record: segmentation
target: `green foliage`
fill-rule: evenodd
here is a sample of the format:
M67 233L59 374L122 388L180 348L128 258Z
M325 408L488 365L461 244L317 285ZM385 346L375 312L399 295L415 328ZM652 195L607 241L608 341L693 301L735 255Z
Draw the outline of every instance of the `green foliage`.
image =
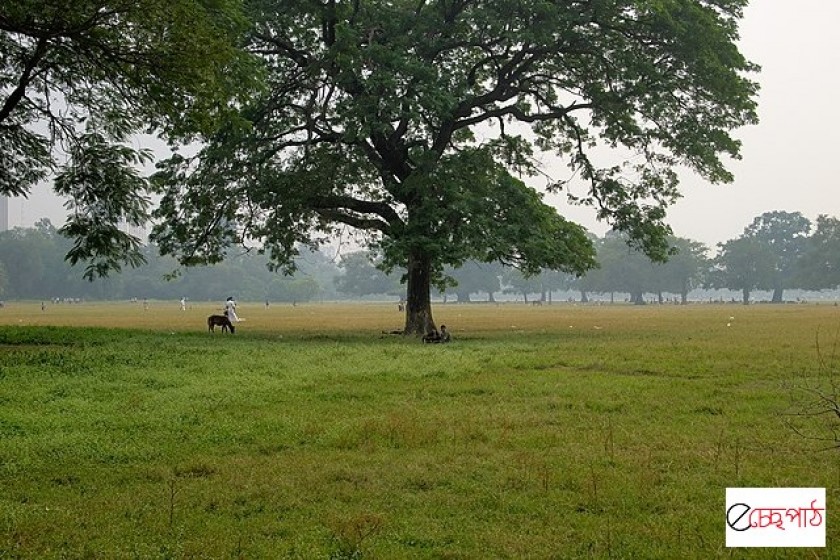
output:
M666 262L657 265L656 279L653 291L660 293L665 292L680 294L683 303L685 303L689 291L701 285L705 278L711 265L707 256L708 248L702 243L683 238L669 238L669 244L672 248L673 252Z
M769 247L753 238L743 236L720 244L718 254L714 261L715 267L710 278L710 285L714 287L728 288L742 291L744 303L748 303L750 292L757 289L765 289L772 288L772 280L774 272L773 257Z
M19 297L30 294L29 289L35 286L45 289L44 281L51 276L58 285L67 277L65 271L58 273L56 264L62 264L64 254L69 248L49 222L41 222L39 229L16 229L0 233L0 262L7 271L5 291L7 297Z
M746 76L756 70L736 49L737 25L745 0L710 3L698 0L565 3L497 0L482 3L348 2L309 3L262 0L250 4L252 23L246 48L260 56L268 87L241 108L242 119L222 128L195 158L177 156L162 166L156 181L163 196L155 238L163 250L185 263L217 262L230 245L250 241L261 243L278 266L291 267L298 248L346 226L368 233L371 245L383 253L385 267L405 266L409 274L409 307L427 302L430 283L440 279L445 264L456 267L469 260L513 263L532 275L547 267L579 275L594 265L593 248L582 228L563 219L515 175L538 174L537 150L553 151L568 162L572 173L586 181L585 193L569 193L574 201L595 207L598 216L626 233L631 243L659 262L667 257L665 208L678 197L676 165L686 165L712 182L732 180L721 159L739 157L739 145L729 131L755 121L755 85ZM617 166L597 161L590 148L599 143L627 148L637 155L630 164ZM520 123L531 128L526 134L509 131Z
M811 289L834 288L840 285L840 220L826 215L821 215L817 217L815 229L812 235L806 240L798 266L797 285Z
M757 288L768 288L774 291L772 301L781 302L784 288L789 287L796 276L796 270L806 246L811 224L800 212L775 211L765 213L755 218L738 239L720 245L721 249L717 261L718 269L716 285L744 291L744 302L748 301L748 292Z
M521 294L527 302L529 294L540 294L540 301L550 301L552 291L569 289L576 284L576 278L570 274L547 269L542 271L537 275L525 275L520 270L507 268L502 275L502 279L505 285L505 292Z
M687 293L698 284L709 266L705 255L707 248L700 243L682 238L669 237L667 241L671 255L665 263L655 262L642 252L629 247L625 236L612 232L597 242L597 259L600 267L587 273L577 285L584 291L605 293L622 292L631 294L631 299L636 303L644 303L644 293L656 293L661 296L663 292L679 294L685 304Z
M147 189L147 181L140 177L137 167L152 159L149 151L136 151L129 147L112 143L112 140L97 132L89 132L79 137L70 152L68 165L56 176L54 190L60 195L69 198L67 206L71 212L68 222L57 232L76 241L66 257L72 266L82 261L88 263L83 277L90 280L107 275L111 271L120 272L122 261L136 268L145 261L141 252L142 240L120 230L121 222L136 227L144 226L149 218L148 208L151 201L143 194Z
M470 301L470 294L480 292L487 292L490 301L494 301L494 293L499 292L501 288L500 278L508 268L502 266L498 263L485 263L473 261L468 261L457 268L448 267L444 272L445 277L451 280L452 287L444 287L443 293L450 292L457 294L459 303Z
M141 298L177 300L185 296L191 301L220 301L229 295L254 301L309 301L318 297L336 298L332 281L339 271L325 254L304 252L298 259L298 272L293 278L269 271L267 258L254 252L230 255L226 262L214 266L183 269L174 259L160 256L155 246L145 245L137 249L144 262L136 268L128 269L93 282L83 281L78 268L65 261L65 256L73 250L72 242L59 233L49 221L43 221L35 228L20 228L0 233L0 266L7 270L2 285L6 297L12 299L50 299L54 297L68 297L105 300Z
M133 133L154 132L170 139L189 139L212 130L231 113L229 105L236 96L243 100L258 74L245 53L235 47L245 23L238 0L87 0L67 1L22 0L3 3L0 9L0 183L0 194L25 197L34 184L54 172L58 172L57 193L70 194L78 212L64 230L76 239L76 246L68 256L71 261L90 260L87 276L102 275L126 262L133 266L139 263L136 241L123 236L112 226L122 219L131 222L145 217L145 208L138 208L148 186L127 165L142 163L121 144ZM79 214L96 209L89 222Z
M343 255L338 266L343 270L343 274L335 277L335 284L338 291L343 294L363 297L367 295L383 294L400 295L405 291L400 284L400 276L394 273L386 274L376 262L373 255L366 251L359 251Z

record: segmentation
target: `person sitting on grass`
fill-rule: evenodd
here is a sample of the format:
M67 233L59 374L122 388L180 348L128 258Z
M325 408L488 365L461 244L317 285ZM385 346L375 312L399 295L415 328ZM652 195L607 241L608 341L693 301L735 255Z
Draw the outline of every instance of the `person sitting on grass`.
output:
M423 343L436 343L440 341L440 333L434 328L433 328L424 335L422 339Z
M450 342L451 338L450 334L447 330L445 325L441 325L441 329L440 332L434 328L427 333L423 338L423 343L445 343Z

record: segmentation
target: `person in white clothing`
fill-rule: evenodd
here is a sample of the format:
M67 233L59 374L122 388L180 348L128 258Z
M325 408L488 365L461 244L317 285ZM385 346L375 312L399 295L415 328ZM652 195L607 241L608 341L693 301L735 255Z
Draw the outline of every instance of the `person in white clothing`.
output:
M236 303L233 297L228 297L225 303L225 314L231 323L235 323L239 321L239 319L236 313Z

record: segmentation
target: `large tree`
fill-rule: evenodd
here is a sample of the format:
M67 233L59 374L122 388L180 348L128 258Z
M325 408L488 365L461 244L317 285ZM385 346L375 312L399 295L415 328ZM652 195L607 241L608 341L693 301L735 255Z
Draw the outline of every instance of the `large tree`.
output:
M138 240L117 228L121 221L141 226L148 218L147 184L136 168L150 157L127 142L135 132L152 130L169 137L186 138L197 132L212 130L227 103L244 84L250 84L247 60L235 43L246 23L237 0L12 0L0 4L0 195L27 196L34 184L57 173L56 192L69 198L70 218L62 232L77 240L69 255L72 261L91 261L88 276L102 275L126 261L137 265L142 259Z
M661 297L661 291L679 294L681 303L686 305L688 295L690 291L701 284L711 265L707 255L708 249L702 243L685 238L671 238L670 242L676 253L668 259L668 262L655 266L654 279Z
M630 294L630 300L637 305L642 305L646 303L644 295L657 289L657 284L654 278L655 269L650 259L642 252L627 246L627 240L626 235L616 232L610 232L599 242L597 256L599 267L585 276L588 291L605 292L624 292Z
M792 287L791 282L795 279L800 259L805 251L809 233L811 228L811 222L799 212L774 211L765 213L755 218L751 224L744 230L743 237L751 239L764 246L772 257L771 286L773 290L772 302L780 304L783 300L783 292L785 288Z
M516 175L537 173L535 150L546 150L566 159L574 175L585 180L572 199L596 207L598 218L606 220L657 259L667 252L665 209L678 195L675 165L684 164L712 182L732 180L721 158L739 156L739 143L729 135L732 129L755 121L755 85L746 75L756 69L737 50L738 26L746 0L619 0L605 1L483 0L253 1L249 51L261 58L268 82L263 94L241 108L241 119L220 130L195 157L176 156L163 166L158 177L163 197L155 236L164 251L175 253L184 264L218 261L229 244L259 242L279 266L289 266L299 243L310 244L346 225L369 234L368 241L384 254L385 264L407 268L406 333L421 333L434 326L429 291L447 264L457 266L469 259L513 264L532 274L544 267L580 274L594 264L592 245L581 227L564 219ZM597 160L592 149L597 143L631 150L630 164ZM546 186L559 191L569 185L555 180Z
M497 263L482 263L471 260L464 263L457 268L446 267L444 274L452 280L452 287L447 287L446 292L455 292L459 303L471 303L471 294L487 291L489 302L495 302L494 293L501 291L500 277L504 271L503 267Z
M589 272L577 282L578 286L584 293L588 291L606 293L625 292L630 294L632 303L645 304L644 294L649 292L657 294L661 304L665 293L680 294L682 303L686 303L688 292L696 286L710 265L705 256L706 248L703 244L685 238L669 237L668 242L674 251L667 262L654 262L642 252L628 247L626 236L615 232L610 232L597 242L599 267Z
M768 289L773 287L774 263L774 257L768 245L748 236L742 236L718 245L718 253L713 262L713 267L709 275L708 281L709 287L737 290L742 291L742 300L745 305L750 303L750 296L753 291L759 289Z

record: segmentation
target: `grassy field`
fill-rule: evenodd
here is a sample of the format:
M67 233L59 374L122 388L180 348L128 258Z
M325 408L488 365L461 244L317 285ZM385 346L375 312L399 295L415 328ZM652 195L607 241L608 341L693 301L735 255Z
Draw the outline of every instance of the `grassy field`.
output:
M715 558L840 558L840 526L832 517L840 501L840 454L830 442L802 437L787 425L791 422L810 435L834 437L818 418L794 416L815 400L807 389L829 386L835 368L834 351L840 339L840 308L828 305L744 306L612 306L438 305L434 313L454 334L452 345L426 345L379 333L402 326L396 305L239 305L242 322L234 336L206 333L205 317L221 304L193 304L183 313L175 302L66 305L8 304L0 312L0 558ZM724 545L724 492L730 486L827 487L827 549L727 549Z

